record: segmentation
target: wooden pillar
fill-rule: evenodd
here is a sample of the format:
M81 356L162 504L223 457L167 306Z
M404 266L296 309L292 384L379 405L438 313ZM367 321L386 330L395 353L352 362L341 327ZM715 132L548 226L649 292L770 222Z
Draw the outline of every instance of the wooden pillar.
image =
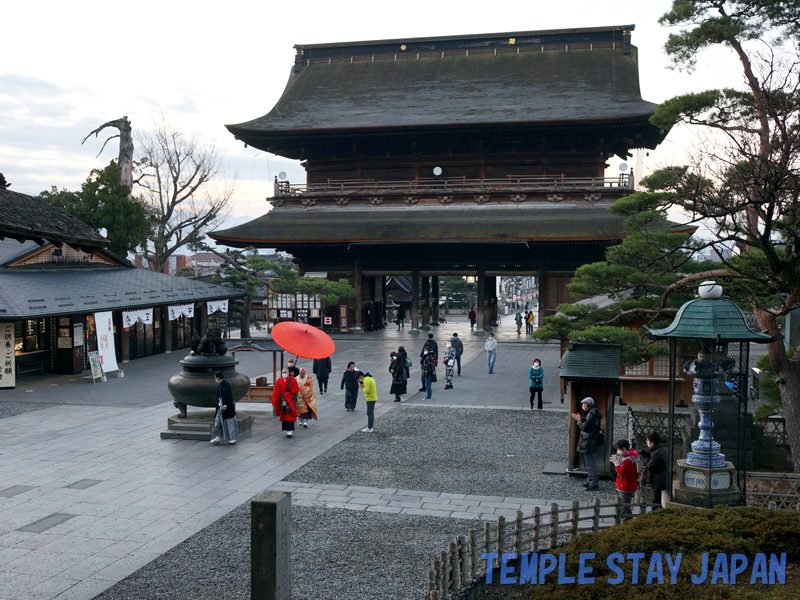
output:
M430 312L430 277L426 276L422 278L422 329L426 330L430 328L429 322Z
M485 269L483 263L479 263L477 270L477 279L476 283L477 291L477 299L475 308L476 316L476 329L475 333L478 335L484 335L484 328L485 324L484 313L485 291L485 278L486 280Z
M410 333L419 333L419 328L418 324L419 320L419 269L415 265L412 269L412 274L411 278L412 282L411 297L411 326Z
M127 363L130 359L130 333L129 329L122 328L120 337L121 351L121 359L122 363Z
M305 262L301 261L297 263L298 277L301 277L305 276L306 269Z
M543 264L539 271L538 278L538 321L537 325L541 328L545 316L547 275L546 272L546 268Z
M432 314L432 326L439 326L439 283L438 276L434 275L432 278L432 289L431 298L432 304L431 308Z
M495 293L492 287L495 278L493 277L484 276L482 287L484 291L484 303L483 310L484 318L483 320L485 328L489 329L492 325L492 300Z
M356 291L354 323L353 330L358 331L362 331L362 268L360 260L356 259L354 263L354 287Z
M489 288L487 295L489 299L489 313L490 311L489 323L495 328L498 324L498 310L497 287L497 276L492 276L487 278L487 284Z
M166 313L164 321L164 343L165 353L171 353L173 350L173 335L174 321L169 320L167 307L164 307L164 313Z
M386 276L381 276L381 315L382 325L385 326L387 325L387 298L386 289L387 291L386 282Z

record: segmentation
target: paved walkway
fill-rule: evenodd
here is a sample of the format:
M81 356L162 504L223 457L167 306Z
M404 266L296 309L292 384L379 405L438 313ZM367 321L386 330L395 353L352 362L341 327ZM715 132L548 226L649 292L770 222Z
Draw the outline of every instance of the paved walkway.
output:
M293 505L344 509L360 511L470 519L478 518L489 521L496 521L499 515L510 521L516 518L516 511L521 510L525 518L532 516L536 507L543 514L549 511L552 504L556 503L564 510L572 507L571 501L551 499L534 499L499 496L471 495L388 488L380 488L294 482L279 482L270 489L291 492ZM614 507L601 509L601 520L613 523L615 512ZM582 516L592 515L592 510L583 510Z
M338 377L349 359L376 376L381 398L376 409L376 418L398 406L389 398L388 355L401 342L415 358L425 338L391 330L338 337L330 393L318 397L320 421L286 440L268 405L239 404L239 410L256 414L255 426L234 446L211 447L208 443L159 439L169 416L176 413L165 387L168 376L178 371L182 352L152 357L124 364L125 376L94 385L75 376L42 377L21 382L16 390L0 390L0 401L50 403L53 407L0 420L0 600L88 600L265 489L277 485L284 477L367 425L362 399L355 413L344 412ZM554 410L561 410L557 393L557 347L517 342L515 331L508 336L501 333L496 375L486 376L483 338L469 335L468 325L462 323L435 330L441 348L454 330L465 339L464 375L456 380L455 389L445 393L443 375L426 404L437 405L521 409L528 404L527 371L533 353L541 357L546 371L546 396ZM386 489L363 508L387 507L414 510L496 515L499 507L483 504L495 501ZM263 356L242 353L239 370L253 377L269 369ZM334 502L312 488L295 497L298 502ZM342 496L332 491L345 491L350 508L362 504L353 501L362 490L328 490L327 497ZM411 403L422 402L420 393L405 397ZM391 502L422 503L422 507L400 506ZM404 495L421 500L400 500ZM467 508L441 508L445 504ZM412 369L412 381L420 371Z

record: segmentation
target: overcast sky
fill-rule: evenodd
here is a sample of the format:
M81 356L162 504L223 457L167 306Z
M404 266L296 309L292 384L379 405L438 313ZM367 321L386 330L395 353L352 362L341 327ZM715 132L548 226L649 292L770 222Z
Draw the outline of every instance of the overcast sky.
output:
M638 47L642 97L656 103L680 93L718 87L742 87L736 58L718 49L704 54L694 75L670 70L662 47L669 32L656 21L671 5L670 0L564 0L557 2L507 0L491 5L448 0L389 2L362 1L248 2L191 2L139 0L129 3L79 0L72 2L47 0L43 2L16 2L3 4L3 31L0 40L0 168L15 191L36 194L53 185L77 190L92 168L101 168L117 155L116 139L98 156L104 137L80 142L89 132L106 121L128 115L134 128L149 128L152 118L161 110L189 132L197 132L216 140L229 166L239 172L239 186L232 215L256 217L266 212L271 179L283 169L294 183L304 181L304 173L298 163L244 147L223 127L265 115L279 98L293 64L294 44L401 38L635 24L632 41ZM651 168L682 161L682 151L696 134L674 130L656 152L643 160Z

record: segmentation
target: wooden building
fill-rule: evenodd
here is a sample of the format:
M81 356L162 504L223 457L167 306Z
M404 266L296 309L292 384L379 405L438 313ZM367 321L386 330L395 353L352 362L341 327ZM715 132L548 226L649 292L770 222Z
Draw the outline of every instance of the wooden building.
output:
M637 48L631 44L632 26L305 45L298 45L288 84L274 108L265 116L227 128L244 144L303 162L307 175L303 184L276 180L271 210L252 222L210 234L218 242L233 246L273 247L293 255L301 271L326 272L330 278L348 277L358 291L350 320L360 329L370 306L386 304L385 279L392 274L412 277L410 325L416 329L421 298L438 297L438 275L476 275L478 330L488 327L497 319L496 276L533 274L540 279L540 319L569 298L566 287L577 266L602 259L606 248L622 239L622 219L607 212L606 207L633 190L632 174L604 178L607 161L612 155L627 157L633 148L656 148L666 134L647 121L657 106L640 98ZM430 306L434 323L438 323L438 302L422 302ZM423 308L421 322L428 324L427 309Z

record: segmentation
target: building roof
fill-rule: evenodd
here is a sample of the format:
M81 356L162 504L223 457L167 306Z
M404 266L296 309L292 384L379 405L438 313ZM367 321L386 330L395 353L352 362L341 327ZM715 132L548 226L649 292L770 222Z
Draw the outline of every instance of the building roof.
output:
M156 305L179 304L245 296L245 291L139 269L97 266L99 267L68 267L33 269L10 268L0 269L0 320L13 320L114 310L150 307Z
M768 343L773 341L773 337L766 333L752 331L747 325L743 314L740 308L730 300L719 298L715 299L707 298L702 298L686 302L679 310L671 324L665 328L659 329L645 328L652 339L680 338L685 339L707 339L721 342L750 341L760 343Z
M39 249L43 247L39 243L29 240L19 242L13 239L0 240L0 266L4 266L11 262Z
M473 205L432 205L405 207L372 207L368 208L316 207L312 210L281 207L239 226L209 234L211 238L226 245L241 247L252 246L274 247L283 244L312 243L370 243L434 241L443 242L509 242L605 240L621 239L623 218L605 210L609 204L541 203L535 206ZM693 229L668 221L666 226L678 231Z
M45 202L36 199L31 196L0 187L0 241L7 237L21 241L31 240L41 244L47 241L59 247L65 244L90 253L97 249L104 248L109 244L108 240L78 219Z
M619 379L621 362L621 346L617 344L599 344L575 342L570 342L568 350L563 353L560 374L560 378L568 380L603 380L614 381Z
M550 31L516 32L498 34L297 46L299 61L280 99L268 115L227 127L237 138L265 150L273 138L294 134L354 132L367 129L452 127L456 126L547 125L647 120L653 113L657 105L641 99L636 48L629 45L632 26ZM623 45L623 31L628 43Z

